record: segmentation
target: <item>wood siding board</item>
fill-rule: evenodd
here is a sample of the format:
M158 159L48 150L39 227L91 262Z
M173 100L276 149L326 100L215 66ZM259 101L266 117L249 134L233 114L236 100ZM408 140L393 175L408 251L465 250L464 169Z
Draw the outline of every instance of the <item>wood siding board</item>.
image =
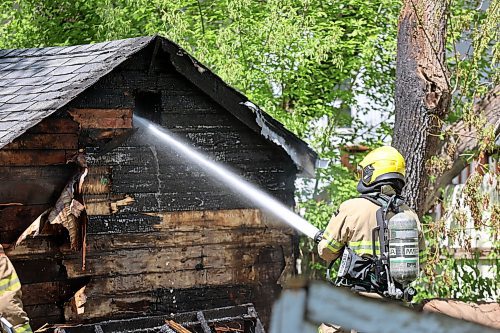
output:
M198 211L190 211L162 213L153 212L149 214L123 213L101 216L89 216L88 234L105 234L146 232L161 231L172 232L176 230L183 231L194 231L204 227L217 229L220 228L229 228L236 229L267 227L260 219L259 214L252 210L235 210L231 211L221 211L218 214L207 211L205 216Z
M207 109L196 109L196 112L182 112L180 109L178 113L173 113L162 112L161 116L160 125L166 128L182 133L182 132L199 131L226 131L224 132L234 131L238 129L243 130L245 129L245 125L239 122L236 122L233 116L219 113L219 112L206 113Z
M82 128L102 129L106 129L110 128L114 129L125 128L132 128L132 108L117 108L113 109L103 108L72 108L68 111L72 118L80 124Z
M54 166L32 167L0 167L0 181L9 180L32 180L30 181L41 179L69 178L76 171L72 164L61 166ZM64 179L59 181L64 182Z
M261 154L271 152L273 152L277 158L280 154L274 149L264 142L238 132L230 131L221 131L217 129L213 129L209 130L205 128L201 128L198 130L186 130L182 129L181 131L174 130L172 133L189 144L192 144L199 149L201 148L210 151L236 151L240 150L257 151ZM157 148L162 148L161 144Z
M195 311L217 307L232 306L250 302L253 298L253 290L250 286L232 284L225 286L215 286L199 288L180 289L164 288L156 288L151 291L143 291L136 293L116 295L112 298L105 296L101 297L97 296L88 298L85 306L87 310L83 315L83 319L104 319L121 318L140 315L141 314L165 314L190 311Z
M192 193L199 192L206 194L211 193L217 193L232 194L232 189L223 183L203 173L187 172L182 172L167 174L131 174L125 175L113 171L112 193L158 193L158 191L165 193L179 193L188 192ZM285 187L287 179L283 178L265 177L258 174L254 175L250 174L244 178L268 191L280 191Z
M160 180L158 175L153 174L131 175L125 175L117 173L113 170L112 177L113 181L112 188L112 193L146 193L153 192L157 193L159 190L159 184Z
M5 243L10 244L14 243L22 232L43 212L51 206L48 203L43 205L27 205L3 207L0 210L0 243Z
M4 147L3 149L7 150L22 149L42 149L61 150L68 149L73 150L78 149L78 135L75 133L67 134L69 133L53 133L33 134L27 133L18 138L11 143Z
M151 216L143 214L137 214L119 213L121 214L94 216L89 216L89 222L87 228L87 232L89 235L96 234L110 234L133 233L146 233L154 231L156 225L160 224L162 218L155 216Z
M130 128L119 128L115 129L107 128L86 128L81 130L79 141L81 147L93 147L102 148L105 142L108 142L112 140L127 134L130 130Z
M153 290L159 286L164 286L168 288L180 288L201 287L220 286L235 283L249 284L256 283L255 276L252 272L252 268L239 268L228 267L224 268L218 268L198 270L185 270L172 272L152 273L143 273L139 275L129 275L106 277L98 277L94 276L86 287L85 292L87 298L91 298L95 296L103 296L112 297L120 294L133 293L142 290Z
M21 260L33 260L39 258L55 258L61 256L60 248L62 241L60 237L52 235L39 235L35 237L29 237L16 247L11 246L11 247L4 249L6 254L12 261Z
M66 150L48 150L44 149L36 150L29 149L25 150L0 150L0 166L45 166L50 165L65 164L67 160L66 157Z
M199 93L188 93L180 95L173 95L168 98L163 99L161 105L162 109L166 112L179 112L179 110L192 109L200 109L217 108L218 106L214 101L207 97Z
M190 211L197 210L205 210L239 208L250 208L254 206L243 199L230 194L206 192L186 192L180 193L174 192L172 193L136 193L131 196L135 200L128 205L120 207L119 211L123 213L145 213L163 211L175 211L186 210Z
M117 87L109 88L111 87L99 87L95 86L90 88L70 103L71 107L78 108L107 108L111 109L126 108L133 108L134 104L134 99L131 93L128 92Z
M122 165L145 166L153 165L155 159L154 158L152 150L147 146L121 146L114 149L110 152L103 155L99 154L98 148L91 148L87 149L87 161L90 166L113 166Z
M66 273L61 261L53 258L40 258L33 260L11 260L22 284L27 284L45 282L61 281L66 279Z
M72 108L68 110L68 111L71 116L77 119L85 120L99 118L132 118L132 109L130 108Z
M106 253L104 258L102 251L95 254L90 251L86 261L86 271L81 271L81 260L78 258L74 260L67 260L63 262L68 271L68 276L72 278L91 275L94 277L99 276L143 276L147 274L172 274L182 271L196 275L198 271L207 270L237 270L249 268L256 264L258 255L255 247L235 247L228 244L222 249L217 245L194 246L186 248L158 248L126 250L117 250ZM136 290L138 285L130 285L127 290ZM282 258L275 262L282 262Z
M203 227L193 228L188 231L184 230L180 231L161 230L157 229L146 234L138 232L117 233L110 235L110 233L89 234L87 241L87 252L103 253L123 249L129 249L129 250L155 247L156 248L182 248L185 244L214 245L224 246L234 244L241 244L241 246L252 244L256 246L263 246L270 243L283 246L291 246L290 238L293 234L285 230L269 229L268 227L256 228L222 228L214 229L210 224Z
M27 133L44 133L73 134L78 132L79 128L79 124L71 119L63 118L56 118L56 114L51 116L43 120L38 124L28 130Z
M158 72L153 75L148 75L146 72L135 69L129 70L118 70L103 78L100 81L95 87L97 90L106 89L106 87L118 87L126 91L131 91L139 87L152 87L169 94L192 93L193 89L193 85L188 81L174 72Z

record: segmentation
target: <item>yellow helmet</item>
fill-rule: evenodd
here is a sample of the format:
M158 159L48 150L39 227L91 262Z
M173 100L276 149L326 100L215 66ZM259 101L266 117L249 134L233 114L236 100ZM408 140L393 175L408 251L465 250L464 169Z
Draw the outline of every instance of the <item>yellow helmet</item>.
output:
M362 169L361 178L361 182L367 187L384 180L391 180L396 179L403 182L403 187L405 180L405 162L404 158L395 148L388 146L382 146L370 152L359 164Z

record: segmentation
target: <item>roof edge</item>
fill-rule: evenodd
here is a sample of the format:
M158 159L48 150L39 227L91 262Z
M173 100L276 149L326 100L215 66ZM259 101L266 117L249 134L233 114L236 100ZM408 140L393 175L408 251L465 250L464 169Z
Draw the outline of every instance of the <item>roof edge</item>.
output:
M290 157L297 167L301 176L310 177L314 177L318 155L309 145L287 129L279 122L246 98L242 93L227 84L217 75L193 57L180 46L164 37L158 36L161 40L163 50L168 53L170 57L170 61L177 71L191 82L255 132L282 148Z

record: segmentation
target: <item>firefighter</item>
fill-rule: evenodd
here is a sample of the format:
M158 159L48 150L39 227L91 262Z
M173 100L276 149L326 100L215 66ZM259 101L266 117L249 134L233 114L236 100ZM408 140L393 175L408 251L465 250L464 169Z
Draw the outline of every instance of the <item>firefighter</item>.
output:
M403 157L394 147L384 146L371 151L359 164L360 168L360 179L357 187L360 197L351 199L343 202L328 224L318 245L318 252L321 257L328 262L333 262L346 251L353 254L358 260L353 274L349 276L364 276L364 280L349 279L339 283L338 277L335 285L347 286L353 290L361 293L365 292L369 295L378 295L373 292L372 278L366 279L367 274L360 274L364 269L363 265L372 259L375 245L376 253L380 254L380 239L373 234L378 225L377 213L381 208L381 198L399 198L405 183L405 161ZM398 209L415 219L418 230L418 257L422 257L425 245L420 225L417 215L403 202ZM322 324L318 332L342 332L338 326ZM388 219L396 213L387 210ZM366 265L367 270L373 268L372 263L370 266Z
M0 316L7 320L13 327L14 333L30 333L32 332L26 312L23 309L21 298L21 284L14 268L10 260L5 254L2 246L0 244Z

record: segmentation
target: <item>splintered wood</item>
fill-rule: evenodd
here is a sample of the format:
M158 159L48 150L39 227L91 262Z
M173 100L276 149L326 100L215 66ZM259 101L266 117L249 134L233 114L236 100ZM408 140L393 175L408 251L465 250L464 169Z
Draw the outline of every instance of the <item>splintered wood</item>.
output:
M166 320L166 322L170 328L171 328L174 330L178 333L192 333L192 332L188 330L181 325L172 320Z
M95 128L99 129L104 128L108 129L121 128L132 128L132 109L72 109L68 111L72 118L80 124L82 128Z
M242 327L242 325L239 325L239 328L230 327L229 324L227 325L219 325L214 327L216 333L229 333L227 332L233 333L240 332L244 332L244 330Z

